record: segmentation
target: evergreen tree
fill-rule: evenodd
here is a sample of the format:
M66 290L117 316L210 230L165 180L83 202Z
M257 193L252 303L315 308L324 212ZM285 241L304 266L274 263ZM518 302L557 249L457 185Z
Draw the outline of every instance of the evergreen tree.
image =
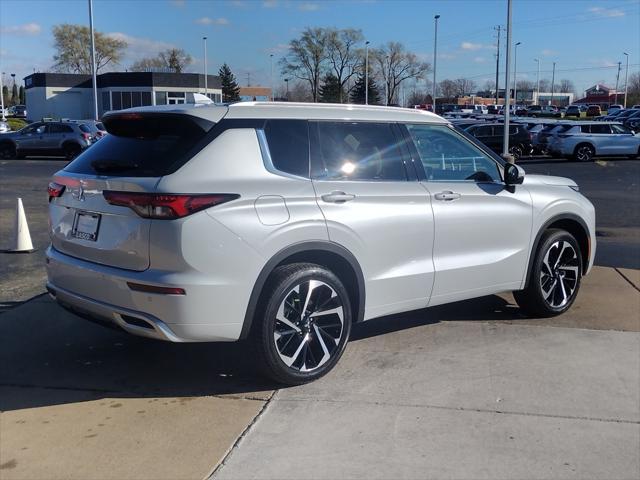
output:
M3 85L2 90L2 95L5 108L10 105L10 99L9 90L7 85Z
M341 94L340 96L341 88L340 83L338 79L335 75L328 73L330 74L326 74L322 81L319 91L320 102L325 103L340 103Z
M237 83L235 76L228 65L225 62L220 69L218 73L221 79L222 90L222 94L223 102L230 102L239 101L240 99L239 92L240 94L240 88Z
M19 88L19 102L21 105L25 105L26 103L26 98L24 86L21 85Z
M359 74L357 78L354 86L351 92L350 99L353 104L365 104L365 74ZM370 73L369 77L368 100L368 104L379 104L380 100L380 94L378 88Z
M18 104L19 99L18 94L18 90L17 86L14 81L13 87L12 85L11 101L12 105L14 105Z

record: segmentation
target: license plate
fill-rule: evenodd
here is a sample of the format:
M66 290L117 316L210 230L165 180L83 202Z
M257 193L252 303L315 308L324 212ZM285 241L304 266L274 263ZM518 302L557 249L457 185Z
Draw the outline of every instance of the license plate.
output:
M97 239L101 216L100 214L85 212L78 212L75 217L74 224L72 231L72 236L81 239L91 241L96 241Z

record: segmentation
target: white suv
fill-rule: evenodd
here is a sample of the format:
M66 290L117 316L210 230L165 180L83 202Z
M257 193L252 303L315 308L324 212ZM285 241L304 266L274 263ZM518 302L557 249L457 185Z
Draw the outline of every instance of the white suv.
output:
M576 297L582 276L590 270L595 252L594 208L570 179L531 175L499 158L440 117L424 111L383 107L264 103L244 103L228 106L184 105L139 108L107 114L103 120L109 134L54 176L49 187L51 243L47 253L48 291L63 306L86 318L115 325L133 334L177 342L228 341L251 338L258 362L275 380L293 385L318 378L334 366L344 350L352 324L384 315L513 290L520 306L530 315L549 316L566 312Z

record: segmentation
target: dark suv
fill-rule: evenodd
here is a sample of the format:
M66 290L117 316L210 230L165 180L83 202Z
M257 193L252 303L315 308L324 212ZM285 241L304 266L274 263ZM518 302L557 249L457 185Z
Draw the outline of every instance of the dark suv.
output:
M469 126L465 129L467 133L473 136L497 153L501 153L503 146L504 124L500 123L486 123ZM526 127L521 124L509 124L509 142L510 146L509 151L516 159L523 155L528 155L532 150L531 137Z
M21 158L31 155L46 156L46 155L63 156L70 160L74 158L93 143L96 139L89 127L83 123L71 122L53 122L39 122L33 123L16 132L3 134L0 138L0 158L4 159Z

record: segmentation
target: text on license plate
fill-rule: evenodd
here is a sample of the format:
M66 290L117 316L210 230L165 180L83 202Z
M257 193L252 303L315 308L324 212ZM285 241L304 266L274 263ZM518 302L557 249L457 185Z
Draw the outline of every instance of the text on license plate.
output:
M73 236L84 240L95 241L96 242L100 223L101 215L87 212L77 212L75 218L72 233Z

